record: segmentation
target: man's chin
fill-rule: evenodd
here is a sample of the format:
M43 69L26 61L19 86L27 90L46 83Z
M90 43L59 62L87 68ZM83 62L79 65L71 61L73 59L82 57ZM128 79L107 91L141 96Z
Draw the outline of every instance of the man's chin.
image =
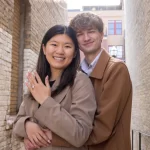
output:
M93 49L86 48L88 49L84 50L86 49L82 50L81 50L84 54L87 53L92 53L93 51Z

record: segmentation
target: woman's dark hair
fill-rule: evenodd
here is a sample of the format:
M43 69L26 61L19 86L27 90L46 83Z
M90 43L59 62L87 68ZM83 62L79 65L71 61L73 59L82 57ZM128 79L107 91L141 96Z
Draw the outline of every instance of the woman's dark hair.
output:
M56 90L52 92L52 96L54 96L58 94L67 86L71 86L73 85L77 70L79 68L80 58L80 54L78 44L76 37L76 34L74 30L70 27L62 25L56 25L52 27L51 27L46 33L43 38L41 45L40 51L37 64L36 70L40 77L43 83L45 84L45 78L48 74L49 80L51 76L51 69L50 65L47 60L45 55L44 54L43 49L43 45L46 46L47 42L53 37L56 35L61 34L65 34L69 36L72 40L74 44L75 48L75 53L71 63L65 68L61 76L60 82L59 85Z

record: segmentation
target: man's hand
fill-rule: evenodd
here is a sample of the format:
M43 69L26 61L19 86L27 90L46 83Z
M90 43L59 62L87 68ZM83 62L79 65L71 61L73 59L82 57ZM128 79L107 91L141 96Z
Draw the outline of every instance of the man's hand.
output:
M31 142L34 147L38 148L42 147L46 147L49 146L51 140L51 136L49 132L48 134L46 130L46 133L41 129L39 125L35 123L30 121L26 121L25 126L26 132L30 142Z
M24 141L25 149L28 150L35 150L33 149L38 148L38 146L34 146L30 141L30 140L25 138Z

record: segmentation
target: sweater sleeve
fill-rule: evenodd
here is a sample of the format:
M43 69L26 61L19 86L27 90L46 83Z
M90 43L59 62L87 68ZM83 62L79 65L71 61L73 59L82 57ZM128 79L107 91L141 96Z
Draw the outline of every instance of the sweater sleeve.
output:
M48 98L35 113L34 117L38 120L54 133L68 142L72 145L76 147L81 147L87 140L92 130L93 126L93 121L96 108L96 103L95 96L92 84L90 80L87 76L82 73L79 73L75 80L74 84L72 88L72 102L69 114L58 102L57 102L51 97ZM56 139L51 140L56 142ZM55 136L52 137L55 138Z

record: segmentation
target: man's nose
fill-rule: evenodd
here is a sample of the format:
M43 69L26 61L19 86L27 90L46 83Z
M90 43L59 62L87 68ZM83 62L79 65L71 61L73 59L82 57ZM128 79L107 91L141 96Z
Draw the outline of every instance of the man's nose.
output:
M87 41L91 38L90 37L87 32L86 34L85 32L84 37L84 41Z

